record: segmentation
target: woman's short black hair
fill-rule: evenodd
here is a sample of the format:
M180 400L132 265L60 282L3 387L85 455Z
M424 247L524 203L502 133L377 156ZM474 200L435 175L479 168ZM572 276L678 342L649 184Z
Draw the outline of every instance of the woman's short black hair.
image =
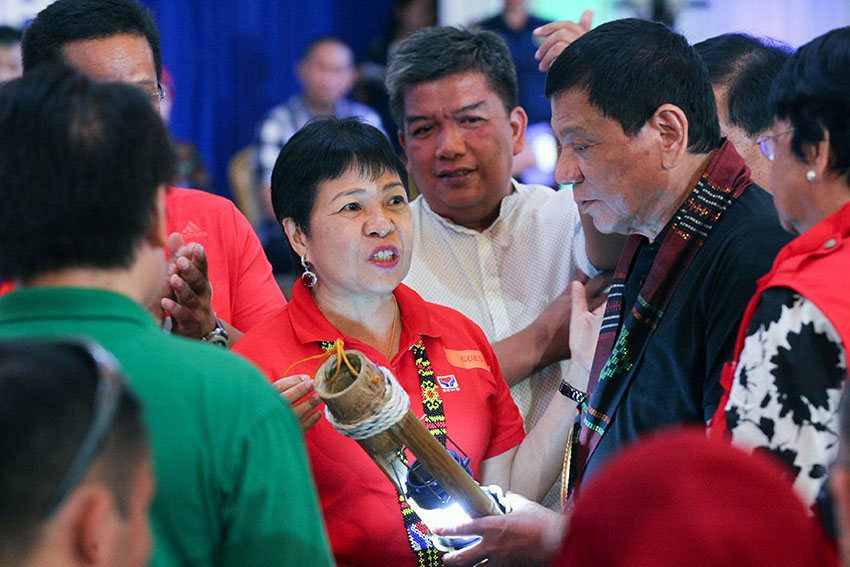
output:
M836 29L816 38L803 46L792 56L775 81L771 90L770 105L774 118L789 121L794 129L790 145L793 152L803 160L805 156L803 146L823 141L823 130L829 132L831 152L829 167L841 175L850 172L850 96L850 27Z
M324 118L310 122L290 138L281 150L274 167L271 180L271 193L275 216L280 223L286 218L292 218L300 229L309 235L309 217L315 203L319 183L339 177L352 168L376 178L387 171L397 173L404 186L408 190L407 174L403 162L394 152L387 138L380 130L355 118Z

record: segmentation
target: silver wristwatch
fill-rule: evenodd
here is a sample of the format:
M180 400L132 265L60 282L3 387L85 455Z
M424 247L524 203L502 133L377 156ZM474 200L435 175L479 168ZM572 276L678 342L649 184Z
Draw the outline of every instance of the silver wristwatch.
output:
M216 316L216 327L211 332L201 337L202 341L210 343L225 349L229 348L229 337L220 320Z

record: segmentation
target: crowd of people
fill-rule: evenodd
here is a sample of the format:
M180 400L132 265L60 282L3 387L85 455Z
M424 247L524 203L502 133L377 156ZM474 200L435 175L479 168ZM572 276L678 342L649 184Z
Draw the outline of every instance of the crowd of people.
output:
M661 23L629 18L591 27L592 12L575 22L537 22L509 1L502 15L471 29L427 25L394 38L383 72L387 110L398 132L388 132L379 114L346 98L357 79L351 51L338 37L319 37L304 50L297 72L303 91L271 111L259 130L257 177L267 219L261 235L273 233L300 272L287 303L254 228L228 199L177 186L179 157L160 113L164 79L159 37L151 15L134 0L55 0L19 36L23 75L0 86L0 503L0 565L55 566L518 565L850 565L850 394L845 394L850 310L839 279L850 260L850 26L831 31L798 48L742 34L727 34L693 45ZM317 393L316 369L351 348L374 363L441 447L450 450L496 501L500 514L433 523L368 450L371 437L346 434ZM530 122L519 83L531 70L541 74L546 116L558 148L553 177L562 190L516 180ZM398 445L394 457L405 470L417 456Z

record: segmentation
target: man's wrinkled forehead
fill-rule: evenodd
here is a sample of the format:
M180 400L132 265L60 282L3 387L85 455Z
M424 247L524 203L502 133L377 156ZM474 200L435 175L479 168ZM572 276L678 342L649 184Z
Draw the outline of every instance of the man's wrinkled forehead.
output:
M450 83L468 87L468 100L453 110L461 112L468 106L483 104L483 101L493 95L504 107L504 102L486 74L482 70L473 69L444 74L427 80L412 83L404 88L402 99L405 115L409 114L411 106L422 104L423 94L432 92L428 87L440 82L444 85ZM510 112L511 109L506 107L506 111Z
M554 135L560 137L587 136L593 128L596 122L605 117L600 109L590 101L587 91L582 88L571 88L559 91L550 97L550 103L552 112L550 124Z

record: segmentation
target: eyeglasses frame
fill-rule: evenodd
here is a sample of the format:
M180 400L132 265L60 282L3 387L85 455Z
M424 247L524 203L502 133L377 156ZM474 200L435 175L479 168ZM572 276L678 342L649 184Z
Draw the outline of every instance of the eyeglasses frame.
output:
M775 142L778 137L794 131L793 127L778 133L764 136L758 139L757 143L758 143L761 151L768 160L772 162L775 160Z
M62 503L79 483L100 451L113 425L116 413L126 386L120 366L116 358L102 346L91 339L62 339L58 344L79 350L94 364L98 378L95 393L94 414L89 428L66 473L54 492L46 507L46 516L51 516L58 510Z

